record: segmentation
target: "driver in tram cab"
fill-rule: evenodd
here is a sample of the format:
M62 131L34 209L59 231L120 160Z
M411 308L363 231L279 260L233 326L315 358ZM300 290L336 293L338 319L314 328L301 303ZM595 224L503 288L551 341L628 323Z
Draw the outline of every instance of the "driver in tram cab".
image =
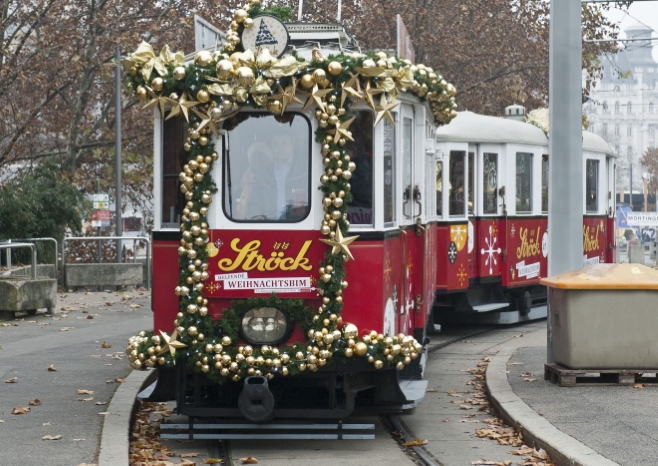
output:
M258 171L258 176L254 179L252 192L249 198L247 210L247 219L254 220L296 221L305 217L308 210L308 162L300 159L299 154L295 154L295 147L290 134L277 134L272 137L271 144L272 161L270 165Z

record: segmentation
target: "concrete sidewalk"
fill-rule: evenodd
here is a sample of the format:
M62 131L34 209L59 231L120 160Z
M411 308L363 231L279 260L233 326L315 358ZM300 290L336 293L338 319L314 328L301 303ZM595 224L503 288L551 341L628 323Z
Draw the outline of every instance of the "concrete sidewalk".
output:
M542 378L546 359L546 330L540 330L509 341L492 350L497 351L487 369L487 385L494 405L503 418L517 427L522 427L527 445L533 441L548 451L552 459L560 465L604 466L609 465L655 465L658 448L658 419L654 411L658 403L658 386L590 386L560 387Z

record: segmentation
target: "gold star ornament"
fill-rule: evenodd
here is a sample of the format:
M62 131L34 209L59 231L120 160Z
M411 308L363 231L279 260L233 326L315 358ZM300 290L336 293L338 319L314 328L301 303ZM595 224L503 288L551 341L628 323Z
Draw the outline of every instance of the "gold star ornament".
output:
M346 99L350 95L353 99L353 105L363 98L363 96L358 75L351 75L351 78L342 84L341 103L342 108Z
M306 102L303 107L302 111L306 111L314 102L317 107L323 111L325 111L325 103L323 100L326 95L333 91L333 88L330 87L326 89L319 89L316 83L312 89L310 93L302 93L308 97Z
M199 112L196 108L192 108L192 110L200 119L201 117L201 121L196 131L200 131L207 126L211 129L211 131L215 137L215 138L219 139L219 133L217 127L216 122L211 116L212 108L208 108L205 113Z
M384 117L395 127L395 122L390 111L390 110L394 108L400 104L400 102L393 99L390 103L386 98L385 94L382 94L380 104L376 109L377 113L376 118L374 125L375 127Z
M169 351L173 357L177 349L184 348L188 346L178 341L177 342L178 332L177 327L172 333L170 337L164 332L160 331L160 333L165 342L165 344L162 348L158 354L163 354Z
M351 141L355 141L354 140L351 134L352 133L347 130L356 117L353 117L341 123L336 124L336 128L327 132L334 135L337 137L342 137Z
M195 106L200 104L200 102L187 100L187 96L184 92L176 103L174 100L174 105L166 119L167 120L182 113L188 123L189 121L189 110Z
M156 95L154 91L150 87L146 86L145 87L151 98L151 99L148 103L144 105L143 109L147 109L156 106L159 108L161 116L164 117L165 113L165 109L166 105L175 105L176 101L162 95Z
M335 239L324 239L322 238L319 240L332 247L332 254L336 255L342 252L344 254L347 256L347 260L351 259L354 260L354 258L348 248L348 245L354 241L360 236L343 237L340 228L337 228Z

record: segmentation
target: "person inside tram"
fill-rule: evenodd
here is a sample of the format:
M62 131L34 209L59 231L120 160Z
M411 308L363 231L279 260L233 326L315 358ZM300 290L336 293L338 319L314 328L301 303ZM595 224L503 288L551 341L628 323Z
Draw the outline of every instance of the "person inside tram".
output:
M265 173L260 173L269 168L273 162L273 157L270 148L265 144L261 142L254 142L249 148L247 152L247 157L249 165L241 179L240 184L241 190L241 194L238 201L236 219L248 219L248 203L252 196L252 191L256 180L261 177L265 177Z
M276 133L271 140L272 162L256 171L247 205L247 218L251 220L261 220L292 221L301 220L308 213L308 171L305 161L299 160L295 153L295 147L290 134L282 133Z

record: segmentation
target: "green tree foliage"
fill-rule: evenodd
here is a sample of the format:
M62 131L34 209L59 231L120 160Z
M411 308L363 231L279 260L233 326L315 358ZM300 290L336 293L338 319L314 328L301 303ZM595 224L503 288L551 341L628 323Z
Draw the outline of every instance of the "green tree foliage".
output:
M67 226L75 233L81 230L83 218L88 218L88 211L83 193L63 176L60 163L49 159L28 172L7 181L0 186L0 239L50 237L54 238L61 244ZM21 252L17 250L13 253L22 259L26 251Z

